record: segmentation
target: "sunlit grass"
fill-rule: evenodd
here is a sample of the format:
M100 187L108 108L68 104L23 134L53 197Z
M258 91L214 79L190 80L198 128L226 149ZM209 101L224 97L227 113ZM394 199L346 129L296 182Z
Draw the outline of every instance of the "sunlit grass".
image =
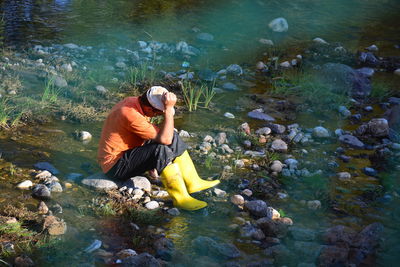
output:
M215 80L212 86L202 83L198 85L189 81L184 80L179 82L182 92L185 104L189 112L195 111L199 107L208 108L211 101L216 94L213 88L215 83Z
M281 77L278 77L273 80L273 84L272 95L288 97L292 97L293 99L306 104L311 108L316 111L322 112L337 109L339 105L347 106L350 101L349 96L345 93L340 93L332 92L329 85L321 80L311 71L293 70L288 70L283 73Z
M54 78L51 78L45 82L45 85L43 93L41 99L42 104L53 104L57 102L59 94L60 94L60 90L56 88L55 84L54 83Z

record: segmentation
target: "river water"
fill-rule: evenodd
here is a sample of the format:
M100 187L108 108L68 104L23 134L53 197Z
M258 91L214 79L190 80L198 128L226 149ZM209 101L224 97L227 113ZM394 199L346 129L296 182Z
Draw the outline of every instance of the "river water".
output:
M399 22L400 0L363 1L359 0L335 0L321 1L315 0L283 1L251 0L193 1L189 0L173 1L150 0L146 1L128 0L64 0L44 1L27 0L23 1L1 0L0 7L2 16L0 22L0 42L18 52L37 44L46 45L71 43L113 50L119 47L130 47L139 40L175 43L183 40L200 48L207 52L189 62L199 68L220 69L227 65L235 63L245 66L253 66L257 61L265 59L265 46L258 41L262 38L271 40L277 45L288 49L282 56L283 61L303 51L316 36L330 42L339 42L349 50L356 51L375 43L381 56L399 56L400 52L395 46L400 44L399 35ZM280 209L298 225L318 232L336 224L344 224L358 230L373 222L381 222L385 225L384 241L377 257L377 264L383 266L394 266L398 261L399 226L395 223L400 217L400 199L389 195L394 192L399 193L398 170L380 174L380 179L372 179L362 174L349 184L341 184L326 176L317 177L313 180L283 181L284 188L290 196L289 200L275 201L273 206ZM73 172L82 172L82 163L92 171L98 170L95 158L101 123L80 125L61 122L54 122L47 125L23 132L24 139L11 141L6 135L0 139L1 147L5 158L17 166L30 167L39 159L30 151L48 152L62 175ZM108 225L110 231L117 233L118 224L107 223L99 224L97 218L81 215L77 207L92 200L93 195L83 187L55 198L64 208L65 218L73 232L68 234L65 248L36 255L37 262L42 265L53 264L60 266L71 266L69 260L71 254L78 255L93 239L102 237L98 225ZM220 209L227 209L226 214L218 212L218 207L210 209L208 214L184 214L171 220L167 225L167 236L173 239L178 248L189 253L191 240L199 235L214 236L225 241L232 242L245 252L245 256L262 258L262 250L253 245L238 241L236 235L228 229L233 214L224 203L217 203ZM195 132L206 132L215 127L237 127L238 123L216 118L212 113L203 110L177 119L177 127ZM246 93L265 92L268 87L262 77L254 76L254 87L236 93L224 94L216 99L218 107L221 111L235 111L235 102ZM295 155L299 160L314 162L322 167L325 160L331 158L337 145L327 143L318 147L319 152L311 155ZM303 200L323 199L327 203L335 202L337 207L345 212L335 212L327 207L312 213L299 203ZM363 207L355 208L346 204L356 202L366 191L376 190L381 184L384 189L383 196ZM268 27L268 22L277 17L285 17L290 27L287 33L274 33ZM89 130L95 138L86 146L76 142L70 135L76 130ZM318 126L319 115L298 114L296 121L307 127ZM361 157L348 164L341 164L337 170L357 169L371 165L367 158ZM0 188L1 199L10 200L21 195L4 182ZM211 33L215 39L211 42L206 43L195 38L199 32ZM332 129L339 128L352 129L353 125L344 125L338 121L329 121L325 123ZM78 264L91 263L92 259L85 254L74 258ZM203 162L198 162L202 175L216 175L220 170L205 171ZM240 122L247 121L246 112L238 110L236 114ZM364 119L382 115L383 111L376 108L374 113ZM176 70L182 62L177 59L171 69ZM369 151L354 151L356 155L372 153ZM250 121L251 126L258 127L260 123ZM52 132L48 129L60 129L64 132ZM300 257L294 265L303 261ZM89 65L92 59L86 58Z

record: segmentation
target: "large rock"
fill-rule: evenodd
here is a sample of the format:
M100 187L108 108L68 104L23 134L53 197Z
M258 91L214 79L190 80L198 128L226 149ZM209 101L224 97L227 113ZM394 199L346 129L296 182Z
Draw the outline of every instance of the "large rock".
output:
M372 119L366 124L361 125L356 131L355 133L360 136L365 135L370 135L374 137L385 137L389 135L389 126L388 121L384 118L375 118L373 119Z
M357 232L349 227L342 225L337 225L326 230L322 237L323 240L328 244L332 244L332 245L340 243L343 244L350 245L357 234Z
M271 237L276 237L280 238L286 236L288 229L288 228L292 223L290 219L286 218L281 218L274 220L271 219L267 217L259 218L256 222L256 226L257 226L263 231L266 236Z
M147 192L151 192L151 184L149 180L145 177L141 176L136 176L127 180L124 184L124 186L126 186L129 188L135 188L143 190Z
M108 178L105 174L101 173L96 173L86 178L81 181L82 183L83 184L87 186L92 187L99 190L106 190L117 189L118 187L118 185L113 181Z
M267 203L261 200L252 200L254 201L249 201L245 203L244 208L252 215L258 218L265 217L268 215L268 207Z
M345 134L347 135L342 135L339 137L339 141L354 148L360 149L364 148L364 143L360 141L357 137L351 135Z
M166 238L164 237L159 238L161 239L156 240L153 246L156 252L156 257L160 258L164 260L169 261L171 260L174 253L174 244L171 239Z
M334 92L347 94L350 96L357 98L363 98L367 96L371 93L371 82L368 76L363 74L362 72L358 72L346 65L337 63L327 63L322 66L320 72L320 76L325 84Z
M129 257L122 259L121 266L130 267L161 267L161 265L157 260L156 258L155 258L151 255L147 253L142 253L140 254L135 256Z
M331 246L326 246L322 248L322 249L318 259L320 266L347 266L347 260L349 252L349 249L345 247Z
M211 256L221 259L219 258L231 259L240 257L241 255L240 251L232 244L224 243L219 243L209 237L199 236L193 240L192 244L194 248L197 252L198 254L203 255Z
M385 117L388 121L389 126L390 128L389 135L390 139L397 142L400 141L400 98L399 100L399 104L396 104L390 109L385 112Z

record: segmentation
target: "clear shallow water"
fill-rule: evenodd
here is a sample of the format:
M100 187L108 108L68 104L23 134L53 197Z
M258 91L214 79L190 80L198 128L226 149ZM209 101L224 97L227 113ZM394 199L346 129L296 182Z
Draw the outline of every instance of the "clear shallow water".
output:
M398 15L400 8L400 1L282 1L136 1L73 1L5 1L0 2L0 9L3 15L0 25L0 34L4 43L21 50L34 44L59 44L72 43L110 49L118 47L131 47L139 40L175 43L182 40L201 48L206 53L192 61L200 66L218 70L233 62L252 67L257 60L265 59L265 47L257 41L261 38L271 39L280 46L287 47L287 53L282 54L282 60L291 58L298 53L302 53L303 49L312 38L320 37L330 42L341 42L347 48L354 50L376 43L380 49L379 55L400 55L393 46L400 43ZM360 197L367 185L385 183L383 179L371 181L361 174L354 184L342 184L331 177L323 177L315 181L297 181L285 186L291 200L273 203L274 207L281 209L299 226L320 230L336 224L344 224L358 229L372 222L381 221L386 227L384 247L379 255L379 264L389 266L398 260L396 253L399 229L395 222L399 217L399 200L374 202L366 209L346 210L350 215L343 216L328 209L312 212L297 203L303 199L310 200L327 195L329 200L339 202L339 207L345 209L347 203ZM12 142L8 139L2 140L2 150L9 151L18 150L19 153L5 154L8 160L19 166L30 166L41 158L31 156L31 151L47 151L51 160L62 171L61 178L68 172L82 172L81 163L89 163L93 171L98 170L95 158L101 123L86 125L73 125L61 122L47 127L64 130L65 134L31 133L24 134L24 139ZM262 254L256 247L235 242L236 235L227 229L232 216L225 216L184 213L181 217L172 219L166 226L171 229L166 233L176 242L177 248L190 250L190 241L198 235L216 236L222 240L233 242L249 253ZM228 121L221 116L226 111L234 112L241 121L246 121L246 110L234 110L235 102L245 92L265 92L265 81L255 76L256 87L237 93L218 96L218 114L203 109L193 114L188 114L177 120L177 126L194 132L200 131L207 132L210 128L237 127L238 120ZM98 225L95 217L80 217L78 208L81 202L90 202L92 196L81 188L76 192L64 193L57 198L65 209L66 222L74 229L72 236L66 236L69 245L76 245L73 252L83 249L95 238L101 238L100 234L93 230ZM289 21L289 32L282 34L272 33L267 26L272 19L283 16ZM59 250L50 255L38 256L41 262L55 262L67 265L69 255ZM72 134L76 130L88 130L95 136L91 143L83 145L73 139ZM322 145L320 154L307 159L323 165L322 159L332 154L337 145ZM299 114L297 122L308 127L316 126L319 119L307 114ZM215 40L210 43L199 42L196 38L198 32L212 33ZM369 164L368 160L360 159L352 163L354 168L361 168ZM350 128L355 126L326 121L325 126ZM398 191L398 181L393 178L387 187ZM12 199L13 195L8 195L10 185L1 188L7 199ZM208 176L201 162L197 162L201 173ZM103 66L91 58L87 58L88 64ZM180 59L176 59L173 71L179 69ZM82 257L82 262L91 262L91 258ZM388 177L397 177L398 173L393 171ZM295 155L300 160L308 158L303 155ZM250 126L257 127L260 123L252 122ZM346 165L341 163L340 169L345 169Z

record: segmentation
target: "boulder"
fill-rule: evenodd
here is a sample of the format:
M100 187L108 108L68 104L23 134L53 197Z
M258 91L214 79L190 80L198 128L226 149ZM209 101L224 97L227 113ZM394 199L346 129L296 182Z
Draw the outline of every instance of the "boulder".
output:
M312 133L314 137L319 138L326 138L330 137L329 131L325 128L321 126L319 126L314 128Z
M266 236L271 237L276 237L280 238L286 236L288 229L290 225L283 219L285 218L281 218L274 220L273 220L267 217L259 218L256 222L256 226L260 228L264 233Z
M322 66L320 72L320 76L325 84L334 92L344 94L357 98L364 98L368 96L371 92L371 82L368 76L356 71L350 67L346 65L337 63L327 63Z
M345 247L331 246L326 246L322 248L322 249L318 259L320 266L348 266L348 259L349 249Z
M353 240L357 234L357 232L351 228L343 225L339 225L329 228L324 232L322 236L322 240L326 242L327 244L331 244L333 245L341 243L346 245L349 246L353 241Z

